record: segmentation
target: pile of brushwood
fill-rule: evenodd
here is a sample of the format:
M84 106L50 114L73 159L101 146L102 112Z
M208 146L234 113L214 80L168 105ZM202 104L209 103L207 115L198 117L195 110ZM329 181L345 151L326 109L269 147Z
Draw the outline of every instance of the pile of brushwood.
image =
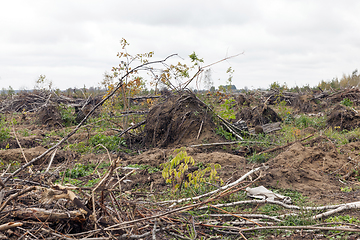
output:
M254 231L270 229L285 229L294 230L298 229L351 232L360 232L358 228L352 225L346 226L287 226L283 224L289 211L293 217L302 216L307 211L309 221L323 218L344 210L355 208L359 208L359 202L318 207L301 207L276 199L229 201L224 202L231 195L237 193L245 193L248 186L255 182L262 172L266 171L266 166L255 168L239 178L212 191L188 198L160 201L155 201L152 197L152 192L139 194L130 192L122 192L122 186L128 176L140 170L121 168L117 159L113 159L107 171L96 185L92 187L77 187L51 183L57 177L55 172L36 173L39 181L28 181L25 173L19 174L20 178L10 178L13 174L3 174L7 178L2 182L0 214L1 214L0 237L4 239L120 239L167 239L172 237L193 239L208 238L212 236L234 238L251 236ZM245 206L250 205L268 204L284 207L284 214L280 216L274 216L263 214L244 214L227 212L224 208ZM32 171L29 167L26 171Z

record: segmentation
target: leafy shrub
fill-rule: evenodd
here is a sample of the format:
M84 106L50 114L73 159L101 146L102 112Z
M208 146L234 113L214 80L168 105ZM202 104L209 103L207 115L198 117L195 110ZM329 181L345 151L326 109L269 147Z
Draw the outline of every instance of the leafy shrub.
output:
M230 99L226 99L225 101L221 106L224 110L223 109L220 113L220 116L228 120L236 118L234 109L233 108L236 104L235 100L232 98Z
M175 192L180 189L181 190L183 184L187 188L193 186L195 189L200 187L200 183L206 182L205 178L205 174L209 172L210 173L209 180L212 181L222 180L217 176L217 170L222 167L218 164L209 164L206 168L197 170L191 173L187 173L189 166L195 166L195 161L192 157L187 155L187 153L184 148L181 148L174 151L178 154L170 161L161 165L163 168L162 175L164 179L165 179L167 183L172 183L173 187L173 191Z
M344 98L340 103L341 104L348 107L352 107L353 106L353 102L348 98Z
M250 162L259 163L263 163L265 162L271 157L270 154L266 153L259 154L259 156L256 152L248 159Z
M287 112L283 118L284 123L287 124L292 124L294 122L294 118L292 114L289 112Z
M223 137L228 140L235 141L236 141L236 137L234 137L232 133L228 132L225 130L224 129L222 126L218 126L220 127L217 127L215 131L217 132L215 133Z
M10 138L10 134L9 121L8 123L5 117L6 116L0 116L0 142L3 142L9 139Z
M73 107L69 107L64 105L60 105L59 109L61 117L65 126L67 127L72 126L76 124L76 117L73 113L74 109Z

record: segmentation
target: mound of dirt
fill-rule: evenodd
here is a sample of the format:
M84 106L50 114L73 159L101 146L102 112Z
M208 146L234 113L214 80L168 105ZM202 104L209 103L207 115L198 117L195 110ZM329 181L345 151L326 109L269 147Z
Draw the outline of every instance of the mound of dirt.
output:
M62 127L62 122L63 122L59 109L57 105L47 105L49 106L42 107L38 113L38 123L44 125L45 125L49 128L60 127Z
M0 150L0 158L3 163L6 164L17 162L21 162L25 163L25 160L23 156L20 148L16 148L18 149L14 149ZM79 157L80 156L76 153L71 151L67 151L59 150L61 151L57 151L56 155L55 155L53 163L58 163L63 162L69 159L74 159ZM29 161L45 152L46 150L45 148L41 146L36 146L38 147L27 149L23 149L25 157L26 157L27 161ZM35 164L40 164L44 161L42 159ZM49 158L49 154L44 157L44 160L48 158Z
M35 147L40 145L39 141L36 138L36 136L29 136L31 137L27 137L19 139L19 142L22 148L30 148ZM1 142L0 143L0 149L11 149L20 148L19 144L18 143L15 138L11 138L5 141Z
M250 107L250 103L251 101L243 94L239 94L239 95L235 97L235 100L239 106L245 106Z
M199 101L195 95L189 92L184 92L179 95L171 95L163 102L153 107L147 116L146 121L146 125L144 129L145 134L143 143L148 147L163 147L181 145L195 144L205 142L215 142L221 138L214 134L215 126L211 114L206 105Z
M236 114L236 121L243 120L247 122L248 126L251 126L264 125L268 123L279 122L282 120L279 116L273 109L266 105L260 105L254 108L247 107L243 108L240 112Z
M330 126L336 129L340 130L347 129L345 130L350 130L354 129L360 125L360 117L357 112L356 112L352 109L342 105L337 105L331 112L328 116L327 123Z
M324 151L324 149L317 146L309 147L305 147L300 143L295 143L286 151L274 158L270 164L270 168L267 172L266 176L262 179L262 184L273 187L296 190L306 194L323 193L329 193L340 189L340 182L334 179L335 174L346 174L351 170L352 164L348 164L350 161L346 155L340 154L333 148L326 149L329 151Z

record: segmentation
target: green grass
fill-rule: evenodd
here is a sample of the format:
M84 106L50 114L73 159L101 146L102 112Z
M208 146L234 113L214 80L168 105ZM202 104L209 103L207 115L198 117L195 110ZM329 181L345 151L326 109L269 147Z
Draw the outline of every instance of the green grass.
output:
M67 148L82 154L85 153L99 152L103 152L107 151L102 147L104 147L110 152L119 150L119 146L125 146L126 148L126 143L124 139L119 137L115 135L108 136L102 133L98 133L90 138L87 142L80 142L67 145L66 149Z
M116 151L119 147L119 145L126 146L126 144L125 140L115 135L108 136L104 134L100 133L98 133L90 138L89 141L90 146L94 147L97 151L98 150L102 149L102 147L97 145L101 144L110 151Z
M339 130L331 128L329 128L323 133L329 138L338 146L344 145L349 143L349 139L352 138L360 138L360 128L356 128L356 129L350 131L346 130L339 131Z
M324 129L326 126L326 118L325 116L319 117L311 117L305 114L303 114L294 119L294 125L300 129L303 129L308 127L312 127L319 130L322 129Z
M232 141L236 141L237 139L233 134L225 130L222 126L218 126L215 130L216 134L218 134L218 135L223 137L228 140Z
M149 174L150 174L161 171L159 168L150 166L151 165L137 164L131 164L126 167L137 168L138 168L142 170L147 170Z
M87 164L79 163L75 163L74 167L70 169L66 169L66 171L65 172L61 172L60 175L65 174L65 177L73 178L77 178L91 175L94 171L96 167L96 164L92 163ZM110 164L104 162L100 164L97 169L102 169L106 167L110 166Z
M22 137L26 137L31 135L31 132L27 129L22 129L17 131Z
M294 205L302 206L306 204L308 199L309 198L304 196L299 192L294 190L286 189L269 189L275 193L277 193L291 198Z
M263 163L269 160L273 155L274 154L264 153L258 155L255 151L255 153L253 153L253 155L248 158L248 161L252 163Z

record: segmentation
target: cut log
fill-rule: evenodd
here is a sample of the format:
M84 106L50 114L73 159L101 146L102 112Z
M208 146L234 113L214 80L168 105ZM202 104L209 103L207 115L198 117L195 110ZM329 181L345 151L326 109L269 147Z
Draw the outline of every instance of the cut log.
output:
M264 132L265 133L269 133L275 131L283 129L281 127L281 122L276 122L274 123L269 123L261 126ZM250 132L248 133L255 134L255 129L252 129L248 131Z
M67 220L78 221L81 219L85 219L83 215L80 211L64 211L56 209L52 209L48 210L49 209L35 208L25 208L23 209L19 209L13 212L13 217L20 219L29 219L45 221L56 222L54 221Z

